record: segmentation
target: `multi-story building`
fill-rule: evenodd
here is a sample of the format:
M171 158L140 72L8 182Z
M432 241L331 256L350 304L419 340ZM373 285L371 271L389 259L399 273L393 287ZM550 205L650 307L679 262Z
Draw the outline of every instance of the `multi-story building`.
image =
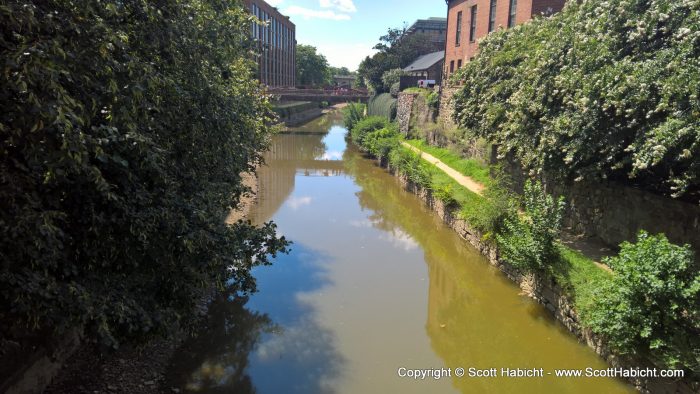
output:
M296 80L296 49L295 26L287 16L282 15L279 11L262 0L244 0L251 14L267 24L263 25L251 23L251 35L259 47L258 68L258 77L262 83L271 87L295 86Z
M455 72L476 55L478 48L478 40L491 32L501 28L508 28L527 21L537 15L544 14L548 15L561 10L566 0L446 0L448 6L447 27L447 37L445 49L444 75L448 76Z
M435 51L444 50L447 27L447 19L440 17L431 17L427 19L420 19L418 20L406 30L406 35L421 33L427 34L435 45Z

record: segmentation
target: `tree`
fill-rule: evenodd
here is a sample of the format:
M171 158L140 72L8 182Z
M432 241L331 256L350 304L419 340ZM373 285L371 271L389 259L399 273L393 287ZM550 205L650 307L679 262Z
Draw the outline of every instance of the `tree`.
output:
M317 53L316 47L308 45L297 44L296 57L297 80L300 85L316 86L324 84L329 80L330 72L328 62L324 55Z
M219 287L246 294L256 288L250 270L286 248L286 240L276 237L273 223L257 228L246 222L226 226L223 218L248 190L241 182L240 173L254 171L268 142L272 112L259 84L252 77L253 64L249 58L249 15L238 2L211 0L183 0L176 2L147 2L132 0L46 0L38 1L5 1L0 7L2 68L0 75L0 205L0 340L33 333L60 333L73 327L82 327L88 338L116 348L123 341L142 341L190 325L202 295Z
M414 61L420 56L439 50L435 45L432 36L426 33L414 33L408 34L405 27L401 28L392 28L388 29L387 34L380 37L380 42L373 48L380 51L371 57L366 57L361 63L358 70L358 75L368 87L378 93L387 92L391 89L391 84L387 85L382 81L382 77L386 71L398 68L404 68Z

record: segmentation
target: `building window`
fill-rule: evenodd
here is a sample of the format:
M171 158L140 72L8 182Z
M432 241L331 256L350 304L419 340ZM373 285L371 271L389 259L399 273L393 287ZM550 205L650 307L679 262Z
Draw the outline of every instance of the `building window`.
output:
M512 27L515 26L516 20L517 4L517 0L510 0L510 5L508 21L508 27Z
M475 5L471 7L470 22L470 27L469 38L470 42L474 42L476 37L476 24L477 10L477 6Z
M462 66L462 59L458 59L457 65L457 69L460 69Z
M492 32L495 28L496 16L496 10L497 0L491 0L490 3L489 24L488 28L488 32Z
M461 39L462 25L462 11L457 12L457 19L456 38L456 46L460 46Z
M453 60L451 61L450 62L450 74L454 72L454 60Z

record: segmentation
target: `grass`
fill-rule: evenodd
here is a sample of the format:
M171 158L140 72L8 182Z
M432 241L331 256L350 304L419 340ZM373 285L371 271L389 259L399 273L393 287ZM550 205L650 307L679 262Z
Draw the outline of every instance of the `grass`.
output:
M461 207L481 204L484 202L484 198L472 192L460 184L444 172L436 169L432 178L433 190L448 190L451 196Z
M425 152L437 158L450 167L462 174L471 178L475 181L487 186L491 185L493 181L490 176L490 170L488 166L474 159L463 158L450 150L429 145L422 140L418 139L405 140L408 144Z
M424 96L426 96L432 92L433 90L431 89L415 87L411 87L404 89L403 92L408 93L415 93L420 94Z
M562 260L553 273L555 279L565 292L573 298L574 304L579 311L594 303L594 299L595 289L599 288L603 282L610 280L613 274L598 266L593 260L588 258L579 252L562 245L559 245L560 256Z

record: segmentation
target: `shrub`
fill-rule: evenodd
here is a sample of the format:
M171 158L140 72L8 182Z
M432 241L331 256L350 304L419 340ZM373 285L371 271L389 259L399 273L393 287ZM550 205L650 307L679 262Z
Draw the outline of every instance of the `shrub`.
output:
M263 90L253 78L249 39L250 17L238 2L180 0L176 2L27 0L3 2L0 7L1 51L4 70L0 75L0 176L0 343L16 335L59 333L74 327L84 328L86 338L114 348L123 342L140 342L191 323L203 293L217 287L246 293L256 287L249 268L266 262L287 244L276 236L273 224L257 228L244 221L229 227L223 220L247 190L241 183L241 172L253 171L267 145L273 115Z
M438 92L434 91L430 93L429 93L426 98L426 102L430 108L434 109L438 109L439 103L439 96Z
M390 89L390 93L392 97L396 98L400 92L400 83L396 82L398 83L393 84Z
M407 176L410 181L426 189L432 189L432 184L433 172L436 171L435 168L426 162L416 153L406 148L400 146L397 148L392 150L389 154L389 165L393 168Z
M700 2L669 0L610 0L606 1L568 1L563 11L549 18L537 18L529 23L488 35L479 43L479 55L458 72L462 90L454 96L456 118L469 136L487 138L498 145L500 155L511 153L526 167L536 172L545 171L565 178L596 181L601 179L627 180L644 188L697 203L700 199L700 105L700 53L697 33L700 29Z
M398 124L392 123L387 127L368 133L363 140L363 146L365 150L375 157L379 159L387 158L390 151L399 146L399 141Z
M555 242L559 234L564 207L563 196L556 200L550 195L546 194L540 182L532 182L528 180L525 185L523 198L524 202L525 213L522 218L516 214L510 215L503 220L503 232L495 235L504 258L515 267L527 272L545 269L558 261L558 252Z
M584 321L594 332L604 335L611 346L621 353L638 353L640 350L670 368L686 367L694 371L696 375L700 374L700 336L697 331L700 326L700 273L689 245L681 246L671 244L663 234L651 235L641 230L636 243L622 242L619 255L604 260L614 271L613 279L596 290L596 301L581 311Z
M370 133L387 127L389 123L386 118L377 116L370 116L363 119L356 123L350 132L352 141L360 147L366 151L364 138Z
M365 118L364 112L365 114L366 105L358 102L359 103L350 103L342 110L343 116L344 125L348 130L352 130L356 123Z
M400 77L408 74L400 68L396 68L384 72L381 78L385 91L387 91L395 85L400 83Z
M490 234L496 234L502 232L506 218L512 218L517 216L516 204L513 196L506 188L494 185L487 188L484 192L483 197L479 204L472 204L464 206L461 211L462 217L472 226L482 232Z
M455 207L459 205L453 194L454 190L454 185L449 183L445 184L433 185L433 196L441 201L448 207Z

